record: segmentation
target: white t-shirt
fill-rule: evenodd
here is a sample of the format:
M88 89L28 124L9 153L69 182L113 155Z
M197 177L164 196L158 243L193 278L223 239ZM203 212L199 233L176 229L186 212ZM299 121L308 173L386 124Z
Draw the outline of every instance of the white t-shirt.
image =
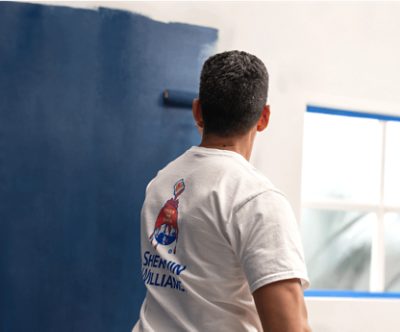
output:
M141 240L142 274L148 292L141 308L139 320L133 328L133 332L224 331L262 331L262 328L251 293L260 287L275 281L294 278L300 278L304 288L309 285L297 223L286 197L274 187L269 180L254 168L246 159L236 152L194 146L160 171L147 187L141 215Z

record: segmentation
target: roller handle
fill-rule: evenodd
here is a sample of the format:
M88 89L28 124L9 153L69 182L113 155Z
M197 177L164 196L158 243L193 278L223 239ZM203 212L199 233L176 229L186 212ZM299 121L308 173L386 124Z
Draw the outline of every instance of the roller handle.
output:
M165 105L183 108L192 108L192 104L193 100L194 99L198 97L198 94L194 92L188 91L177 90L165 89L163 92L163 100Z

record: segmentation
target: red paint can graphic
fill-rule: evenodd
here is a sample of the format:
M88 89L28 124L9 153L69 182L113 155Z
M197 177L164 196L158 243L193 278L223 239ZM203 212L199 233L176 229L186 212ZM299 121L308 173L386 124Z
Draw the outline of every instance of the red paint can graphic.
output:
M185 189L185 184L183 179L181 179L175 183L174 188L174 197L168 200L161 209L157 217L153 233L150 235L149 239L151 243L155 242L154 247L155 249L159 244L167 246L172 244L175 242L173 253L176 254L176 247L178 240L179 231L178 224L178 211L179 201L178 197L182 194Z

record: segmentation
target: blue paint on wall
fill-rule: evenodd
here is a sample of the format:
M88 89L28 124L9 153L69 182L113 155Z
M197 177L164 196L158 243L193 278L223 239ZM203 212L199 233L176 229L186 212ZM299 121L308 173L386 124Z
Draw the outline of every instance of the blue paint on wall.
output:
M3 2L0 6L0 332L29 331L79 331L129 331L137 318L144 291L140 275L139 215L146 184L155 175L157 170L199 140L190 112L163 105L161 93L166 88L197 91L201 65L218 36L215 29L176 23L170 24L160 23L139 15L111 9L87 10L19 3Z

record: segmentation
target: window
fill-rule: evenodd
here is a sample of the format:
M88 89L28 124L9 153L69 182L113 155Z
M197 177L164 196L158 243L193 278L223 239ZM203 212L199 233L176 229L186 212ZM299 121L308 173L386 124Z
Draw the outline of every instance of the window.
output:
M305 116L302 185L302 233L307 265L313 289L366 291L381 292L400 292L400 223L400 117L355 112L312 106L308 106Z

